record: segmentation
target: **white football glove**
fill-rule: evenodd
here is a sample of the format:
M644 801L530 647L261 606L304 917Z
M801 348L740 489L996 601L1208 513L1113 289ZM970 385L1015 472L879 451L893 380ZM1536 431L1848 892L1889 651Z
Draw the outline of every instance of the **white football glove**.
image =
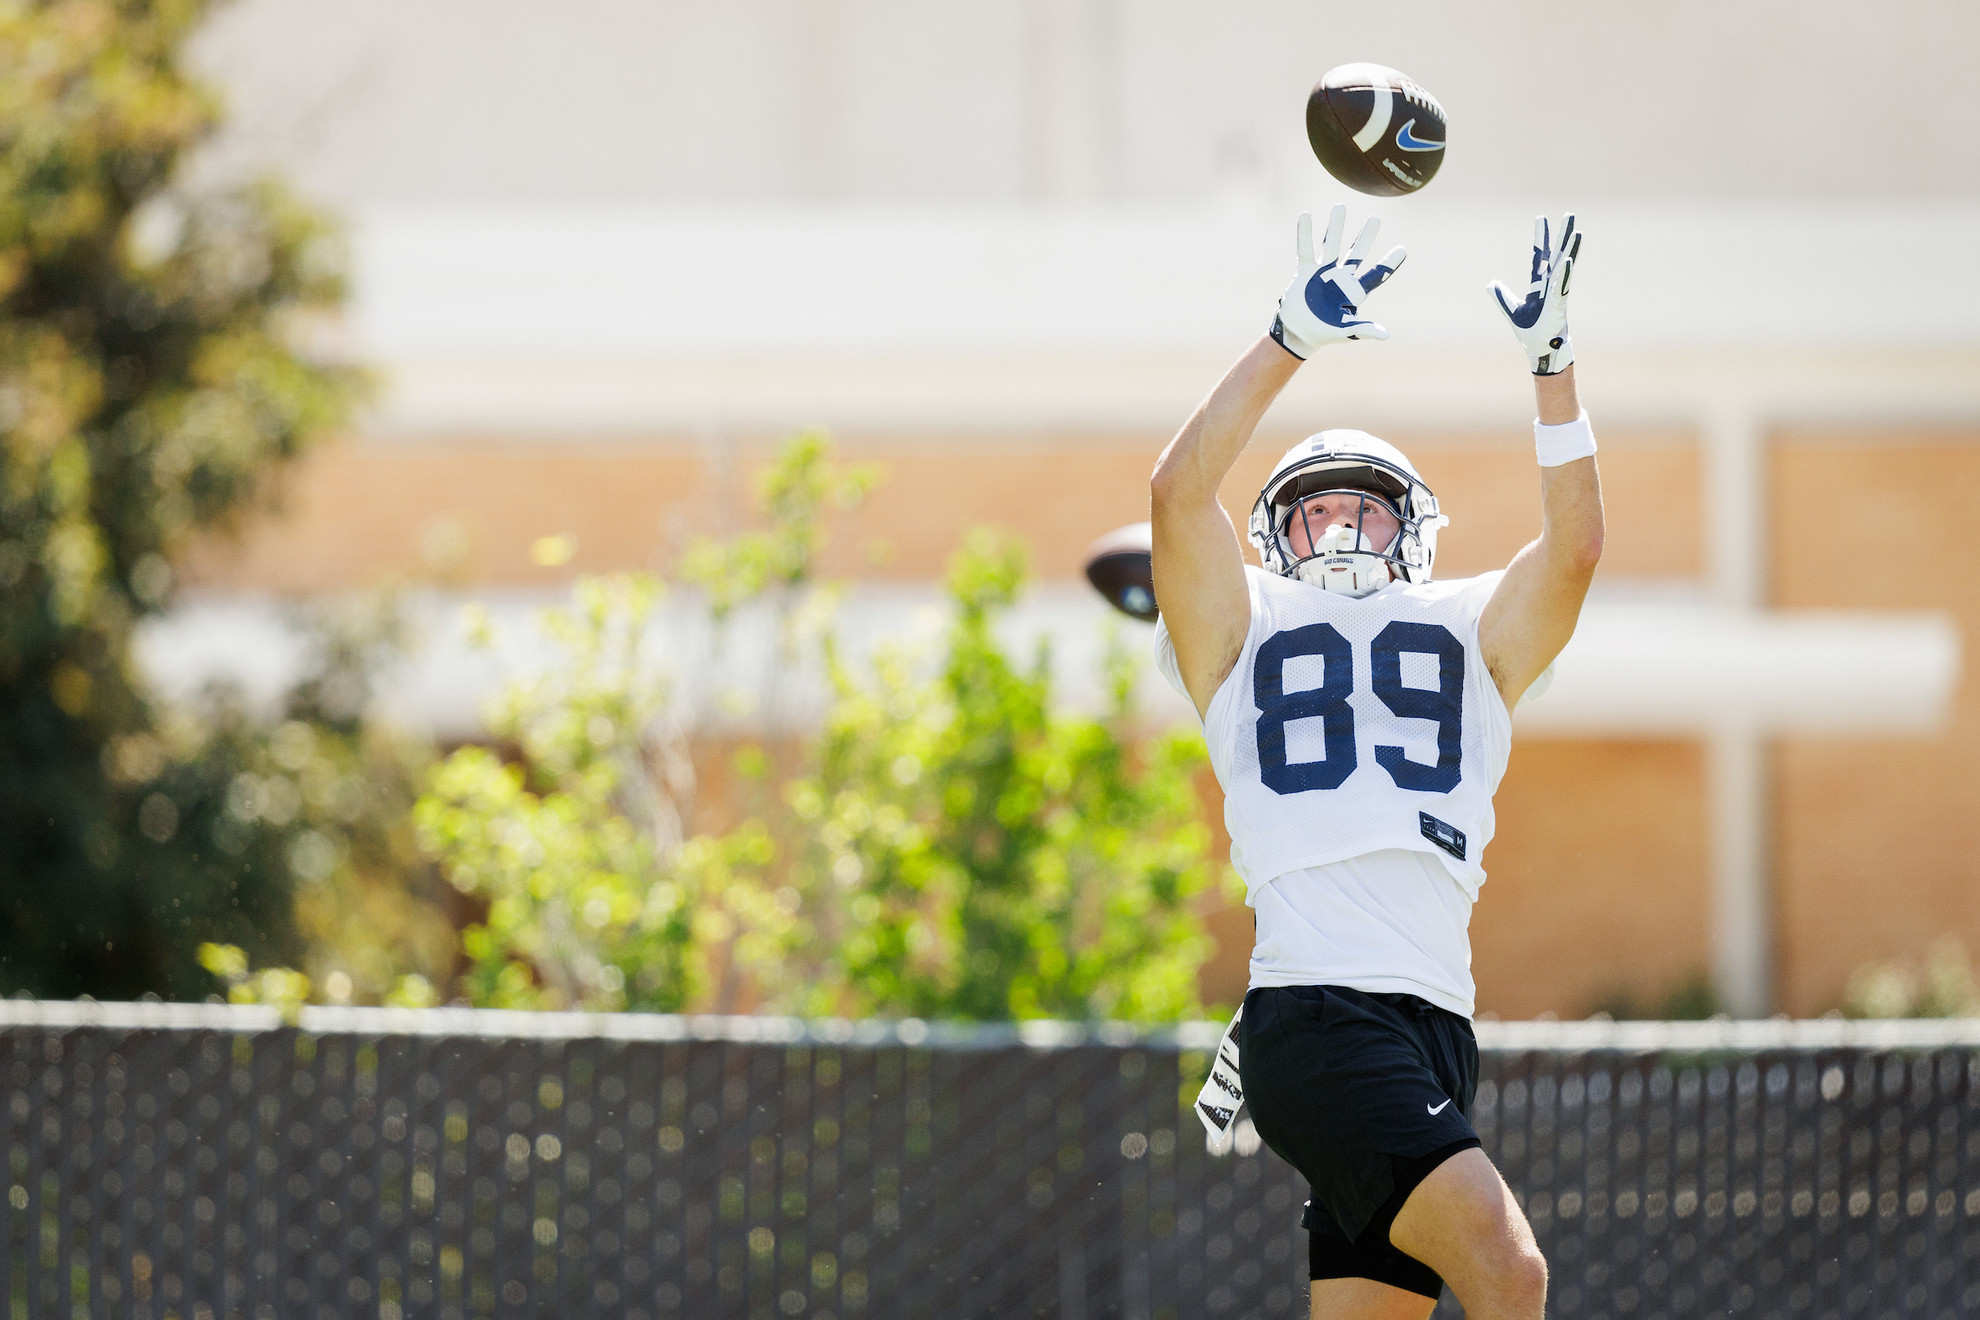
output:
M1339 255L1347 208L1339 205L1332 208L1318 261L1313 251L1311 215L1299 215L1296 232L1298 274L1282 295L1271 332L1272 338L1293 355L1305 360L1319 347L1331 342L1360 339L1386 340L1388 333L1380 324L1358 316L1359 303L1390 278L1406 257L1406 250L1399 245L1371 266L1365 260L1379 233L1380 219L1370 217L1344 260Z
M1491 281L1487 287L1512 327L1536 375L1556 375L1573 363L1573 348L1567 325L1566 304L1572 274L1584 235L1576 229L1576 217L1571 213L1564 217L1559 248L1552 246L1549 222L1544 216L1535 219L1530 281L1524 300L1515 305L1506 286L1501 281Z

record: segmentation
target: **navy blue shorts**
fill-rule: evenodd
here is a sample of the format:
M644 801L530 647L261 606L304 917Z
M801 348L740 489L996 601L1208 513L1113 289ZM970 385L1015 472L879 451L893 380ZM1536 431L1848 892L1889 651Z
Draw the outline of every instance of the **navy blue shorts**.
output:
M1244 999L1239 1057L1246 1104L1261 1139L1305 1177L1313 1191L1302 1220L1309 1233L1311 1278L1364 1277L1435 1298L1443 1283L1432 1269L1390 1245L1389 1229L1407 1197L1432 1170L1456 1153L1481 1144L1468 1118L1477 1084L1478 1054L1470 1022L1413 995L1366 993L1333 985L1252 989Z

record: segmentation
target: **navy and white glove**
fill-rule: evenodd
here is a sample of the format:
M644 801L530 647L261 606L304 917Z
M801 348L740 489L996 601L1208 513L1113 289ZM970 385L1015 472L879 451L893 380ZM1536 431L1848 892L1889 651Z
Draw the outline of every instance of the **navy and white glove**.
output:
M1280 299L1278 316L1271 327L1271 337L1291 354L1304 360L1323 344L1345 340L1388 338L1388 332L1380 324L1358 316L1360 302L1389 279L1406 257L1406 250L1398 245L1371 266L1365 260L1381 228L1379 219L1370 217L1344 260L1339 254L1347 207L1338 205L1331 210L1318 261L1313 251L1311 214L1300 214L1295 232L1299 271Z
M1514 303L1506 286L1500 281L1491 281L1487 288L1513 328L1535 375L1556 375L1573 363L1573 348L1567 325L1566 302L1572 275L1584 235L1576 229L1576 217L1571 213L1564 217L1558 249L1552 243L1548 219L1536 216L1533 244L1530 282L1523 301Z

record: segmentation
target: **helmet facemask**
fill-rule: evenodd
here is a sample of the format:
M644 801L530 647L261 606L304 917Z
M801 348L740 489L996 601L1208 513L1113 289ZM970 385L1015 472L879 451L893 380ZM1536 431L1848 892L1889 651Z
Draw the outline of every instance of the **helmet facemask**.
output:
M1287 505L1276 521L1277 538L1291 565L1290 575L1321 588L1354 596L1366 595L1397 580L1406 580L1406 565L1399 556L1405 528L1400 512L1383 496L1349 486L1304 492ZM1378 508L1396 520L1397 529L1384 545L1376 546L1365 532L1370 511ZM1339 495L1352 496L1357 502L1346 522L1317 506L1323 498ZM1293 530L1296 523L1302 534L1299 539L1312 549L1308 555L1297 556Z

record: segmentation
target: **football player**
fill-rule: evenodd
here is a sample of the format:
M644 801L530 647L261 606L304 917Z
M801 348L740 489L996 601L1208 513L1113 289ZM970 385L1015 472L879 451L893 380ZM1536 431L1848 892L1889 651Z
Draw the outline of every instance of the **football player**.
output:
M1529 284L1521 297L1496 282L1489 289L1527 355L1537 397L1536 446L1543 503L1541 531L1503 570L1449 582L1433 577L1437 530L1447 522L1421 474L1395 446L1356 430L1325 430L1299 443L1276 464L1248 520L1264 568L1248 567L1216 492L1272 401L1312 352L1337 341L1388 337L1360 308L1404 261L1401 247L1375 260L1376 219L1341 253L1345 208L1335 207L1316 257L1308 215L1297 222L1298 272L1271 327L1220 381L1162 454L1151 481L1158 657L1164 673L1195 705L1225 798L1233 861L1257 916L1249 989L1199 1109L1216 1140L1246 1103L1260 1137L1307 1178L1312 1315L1330 1320L1424 1320L1448 1280L1471 1320L1540 1320L1547 1270L1526 1221L1468 1120L1477 1076L1468 922L1494 826L1492 797L1508 758L1512 710L1569 641L1602 548L1604 527L1592 432L1577 399L1565 305L1582 238L1573 220L1536 223Z

